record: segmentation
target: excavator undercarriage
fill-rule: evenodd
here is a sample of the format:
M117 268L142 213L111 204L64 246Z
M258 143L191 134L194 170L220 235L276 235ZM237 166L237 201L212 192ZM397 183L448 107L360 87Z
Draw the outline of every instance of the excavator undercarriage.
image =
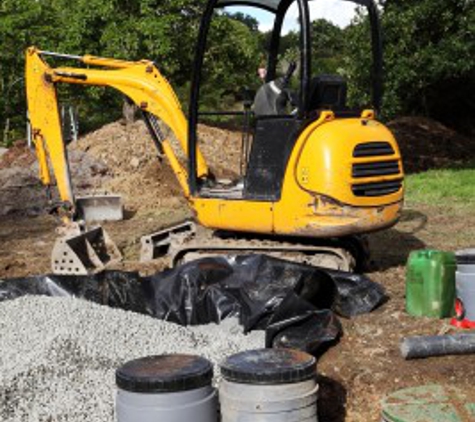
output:
M198 225L192 221L186 221L141 238L141 249L140 258L143 263L159 258L168 257L170 266L175 266L201 257L217 255L236 255L254 253L260 253L311 265L345 271L352 271L356 269L363 269L369 262L369 253L365 237L354 236L341 239L323 240L319 242L314 239L284 237L278 238L264 235L260 236L226 231L214 231Z

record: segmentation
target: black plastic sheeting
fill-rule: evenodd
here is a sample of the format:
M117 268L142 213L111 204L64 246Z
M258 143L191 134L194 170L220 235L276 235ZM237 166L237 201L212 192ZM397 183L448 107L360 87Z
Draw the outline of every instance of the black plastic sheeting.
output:
M13 299L26 295L73 296L108 306L145 314L182 325L193 325L217 323L228 317L237 317L246 332L253 330L266 330L266 347L292 347L318 355L339 338L342 332L341 325L336 315L350 317L372 311L386 299L383 288L362 275L322 269L261 255L247 255L229 258L223 257L204 258L148 277L140 277L137 273L114 271L107 271L91 276L63 276L51 275L4 280L0 285L0 301Z

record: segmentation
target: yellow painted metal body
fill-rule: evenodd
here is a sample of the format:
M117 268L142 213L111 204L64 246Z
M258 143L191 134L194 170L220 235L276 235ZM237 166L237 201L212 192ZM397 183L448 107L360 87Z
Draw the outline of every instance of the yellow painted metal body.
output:
M358 118L336 118L331 111L322 112L319 118L307 126L297 139L286 168L280 200L273 202L243 199L191 197L188 188L186 169L182 167L168 141L163 142L164 151L193 210L199 223L206 227L236 231L312 237L331 237L370 232L391 226L397 222L402 208L404 188L387 195L372 197L354 196L352 189L353 183L380 182L403 179L403 172L400 154L396 141L388 129L374 119L374 113L368 109ZM186 155L187 149L187 122L173 89L150 61L130 62L87 56L81 58L85 64L103 67L107 69L50 68L41 58L38 50L30 48L27 53L27 88L28 104L35 143L40 164L40 173L43 183L51 184L46 156L49 155L62 200L74 203L68 172L54 85L58 83L67 83L108 86L123 92L141 108L155 115L167 124L175 134ZM389 157L377 157L353 158L353 151L357 145L371 141L383 141L392 146L394 153L389 159L398 161L399 171L397 175L372 177L355 180L352 175L352 166L357 163L367 163L387 160ZM203 157L198 149L197 161L199 178L209 173Z
M370 111L365 111L362 118L336 119L332 112L323 112L318 120L309 125L300 136L296 143L288 164L284 179L281 199L276 202L256 202L244 200L227 200L203 198L192 198L198 219L204 226L223 229L311 237L336 237L379 230L394 225L399 219L403 203L403 188L395 193L379 197L355 197L350 186L355 183L391 181L403 179L402 162L398 146L391 132L382 124L376 121ZM395 153L388 158L398 161L400 171L399 175L374 177L356 180L352 178L352 165L356 163L384 161L389 157L361 158L353 158L353 151L356 145L373 140L384 141L391 145Z

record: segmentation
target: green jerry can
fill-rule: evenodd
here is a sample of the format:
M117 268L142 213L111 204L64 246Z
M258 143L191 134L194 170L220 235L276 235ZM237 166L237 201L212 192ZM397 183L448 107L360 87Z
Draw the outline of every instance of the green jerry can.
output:
M409 257L406 270L406 309L409 314L416 316L422 316L440 318L446 318L454 316L456 262L455 253L433 250L412 251Z

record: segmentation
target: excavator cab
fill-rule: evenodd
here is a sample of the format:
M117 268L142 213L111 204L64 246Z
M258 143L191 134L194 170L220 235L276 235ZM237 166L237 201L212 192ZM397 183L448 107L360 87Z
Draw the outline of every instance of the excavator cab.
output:
M397 221L402 204L403 194L403 172L401 158L396 141L387 128L375 120L381 105L382 81L382 57L381 38L377 7L372 0L334 0L334 3L353 3L366 8L371 26L372 65L371 70L371 102L363 107L347 105L347 82L339 75L318 74L319 69L312 69L312 40L311 25L309 5L324 0L210 0L203 15L197 46L189 112L188 143L188 184L198 219L204 226L236 231L265 233L314 239L351 236L374 231L391 226ZM274 19L268 48L265 83L258 90L250 109L241 112L246 122L244 137L244 170L238 183L227 186L199 177L197 153L199 144L198 125L202 118L214 112L201 110L201 97L204 84L207 44L214 17L220 16L219 10L228 6L245 6L272 12ZM284 20L295 5L298 13L299 39L298 53L283 74L278 75ZM227 112L217 111L221 115Z
M196 51L192 89L189 111L189 181L191 194L200 197L240 198L249 200L276 201L280 198L286 167L295 142L300 133L324 111L332 111L337 118L360 117L363 110L347 107L347 84L344 78L337 74L319 74L319 69L312 69L312 56L319 52L311 50L311 38L320 36L311 32L312 25L308 0L210 0L203 15ZM272 30L268 33L267 51L261 53L267 57L264 82L260 84L256 74L257 64L254 69L236 69L237 72L254 73L256 92L243 98L241 109L227 105L217 110L204 109L202 98L207 97L207 67L218 65L207 57L218 37L212 37L214 28L213 22L227 16L231 19L243 11L252 16L267 14L267 21L273 16ZM240 148L239 167L235 166L235 180L221 179L215 174L211 181L198 178L196 172L196 148L199 143L198 124L207 122L211 119L226 119L226 117L234 120L241 129L242 143L235 148ZM332 4L351 3L365 6L371 22L371 40L373 48L372 87L372 100L370 106L375 112L379 111L381 100L382 61L381 40L377 10L372 0L332 0ZM285 34L285 24L292 19L296 20L293 27L299 38L299 49L290 61L282 59L281 48ZM312 0L316 6L327 0Z

